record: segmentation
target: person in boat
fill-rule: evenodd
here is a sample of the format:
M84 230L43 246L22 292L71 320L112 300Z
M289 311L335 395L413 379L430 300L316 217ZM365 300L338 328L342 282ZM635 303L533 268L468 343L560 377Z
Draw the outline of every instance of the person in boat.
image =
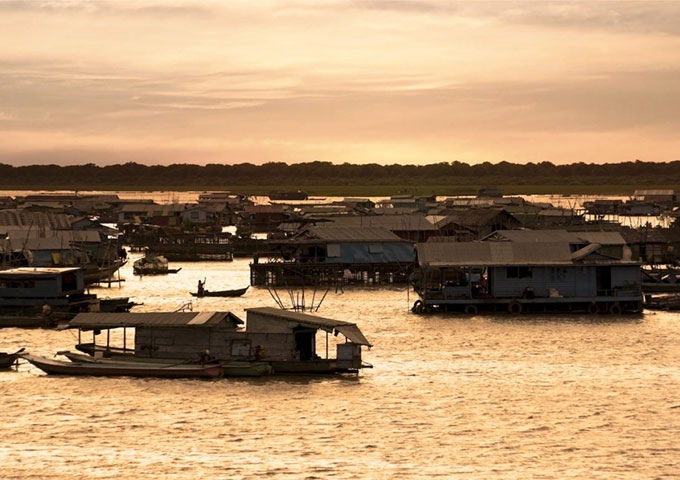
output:
M205 289L204 288L206 280L205 279L202 281L198 280L197 293L200 297L201 296L205 293Z

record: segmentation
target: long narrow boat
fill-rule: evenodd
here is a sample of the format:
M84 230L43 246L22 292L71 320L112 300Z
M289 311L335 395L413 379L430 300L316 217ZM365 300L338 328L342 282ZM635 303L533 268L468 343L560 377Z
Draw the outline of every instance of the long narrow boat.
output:
M139 357L129 354L112 354L108 357L104 357L96 358L92 356L68 351L57 352L67 358L72 362L79 363L129 364L173 364L178 365L182 363L182 359L168 359ZM273 372L272 366L267 362L233 361L218 361L224 369L224 377L257 377L271 375Z
M229 290L217 291L210 291L206 290L201 293L197 292L190 292L192 296L197 297L237 297L241 296L246 293L249 287L247 287L240 289Z
M95 376L119 376L152 377L220 377L224 375L224 368L218 364L180 364L176 365L166 364L99 363L71 362L56 360L41 356L26 354L19 355L47 374Z
M25 348L22 348L16 352L10 353L0 352L0 369L7 369L11 367L11 366L15 364L20 354Z

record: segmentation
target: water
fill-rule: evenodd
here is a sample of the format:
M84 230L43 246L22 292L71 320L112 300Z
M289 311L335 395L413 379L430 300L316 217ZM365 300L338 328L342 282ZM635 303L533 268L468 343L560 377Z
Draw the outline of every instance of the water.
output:
M332 318L356 321L375 347L363 357L376 367L354 376L203 380L49 377L29 365L0 373L2 441L0 445L0 468L2 479L75 478L273 478L413 479L446 478L678 478L680 453L680 331L677 314L649 313L639 317L534 316L517 319L506 315L469 317L437 315L419 316L409 313L406 291L395 289L347 289L341 294L329 293L319 313ZM131 296L145 304L136 311L174 310L189 299L198 279L207 278L207 287L217 290L248 285L248 260L229 263L183 263L179 275L138 278L131 274L131 262L123 269L123 288L97 289L99 296ZM76 344L75 332L9 329L0 332L0 352L23 346L35 353L49 355ZM228 309L245 318L244 307L275 305L266 290L251 288L243 298L199 300L197 310Z

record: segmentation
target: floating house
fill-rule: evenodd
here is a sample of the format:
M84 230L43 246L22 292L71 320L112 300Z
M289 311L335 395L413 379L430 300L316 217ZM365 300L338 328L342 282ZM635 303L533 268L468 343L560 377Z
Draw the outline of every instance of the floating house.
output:
M290 239L277 242L278 256L272 256L265 262L255 262L251 264L251 285L307 285L345 283L405 283L414 265L415 258L412 242L406 241L384 228L368 227L342 227L331 224L322 226L308 226Z
M0 271L0 312L7 316L22 316L26 317L25 321L17 323L16 319L3 319L0 325L5 326L53 326L57 321L70 318L77 313L95 308L98 304L95 295L85 295L84 271L79 268L35 268L24 267Z
M92 331L93 343L80 343L78 349L92 353L98 351L104 355L111 352L132 354L139 358L195 359L206 352L223 362L269 362L273 368L274 373L332 373L355 372L368 366L362 360L360 348L372 346L354 323L330 319L308 314L263 307L247 309L247 325L237 316L229 312L193 312L120 314L90 313L77 315L70 323L71 328L78 328L81 341L83 330ZM114 348L109 345L110 336L108 332L106 345L97 345L95 336L108 329L123 328L123 348ZM127 328L134 328L134 341L128 344ZM331 356L330 347L335 345L335 357ZM338 342L337 334L342 334L343 342Z
M562 240L549 242L526 242L498 241L447 243L429 242L416 245L418 268L414 274L413 285L420 298L413 306L413 311L448 310L474 314L481 310L506 311L515 314L536 311L584 311L592 313L641 312L642 302L640 263L630 259L629 251L618 259L599 243L589 243L585 246Z

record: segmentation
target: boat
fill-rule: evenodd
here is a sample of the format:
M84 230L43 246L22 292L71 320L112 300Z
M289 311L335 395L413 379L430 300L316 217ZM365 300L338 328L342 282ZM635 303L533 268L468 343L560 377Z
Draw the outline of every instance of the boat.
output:
M24 349L22 348L16 352L9 354L11 353L0 352L0 369L7 369L16 363L19 356Z
M51 359L46 357L28 354L20 354L20 357L25 359L39 369L48 374L87 376L123 376L146 377L205 377L212 378L224 376L224 369L219 363L201 364L190 363L171 364L131 363L76 362Z
M152 255L148 255L133 262L133 273L136 275L151 275L174 274L179 272L182 268L169 269L168 265L168 261L165 257L160 255L156 256Z
M73 318L77 313L99 308L99 301L95 295L85 293L84 271L80 268L32 267L20 267L0 271L0 327L42 327L46 328L56 326L59 322Z
M244 288L231 290L213 291L204 290L203 292L190 292L191 295L195 297L237 297L241 296L246 293L249 287L248 286Z
M103 357L96 357L89 355L67 351L62 351L57 353L64 356L72 362L79 363L129 364L162 364L177 365L187 361L180 359L138 357L130 353L125 354L105 352ZM224 369L224 377L258 377L273 374L272 366L268 362L232 361L218 361ZM95 351L102 351L100 348Z
M680 310L680 294L668 294L664 295L647 295L644 307L645 309L655 310L676 311Z
M217 359L225 370L225 376L250 376L262 373L287 374L310 373L314 374L355 373L372 366L362 361L361 348L372 346L354 323L268 307L246 309L248 324L231 312L157 312L135 313L82 313L69 322L69 327L78 329L76 349L89 354L95 360L108 359L115 364L130 362L154 363L159 362L196 363L197 356ZM110 344L111 329L122 329L122 348ZM319 333L326 336L325 353L318 347L317 337ZM92 343L82 343L84 332L91 332ZM128 329L134 329L134 342L128 342ZM83 358L72 357L79 363ZM97 342L99 334L104 342ZM335 349L335 358L330 352Z

